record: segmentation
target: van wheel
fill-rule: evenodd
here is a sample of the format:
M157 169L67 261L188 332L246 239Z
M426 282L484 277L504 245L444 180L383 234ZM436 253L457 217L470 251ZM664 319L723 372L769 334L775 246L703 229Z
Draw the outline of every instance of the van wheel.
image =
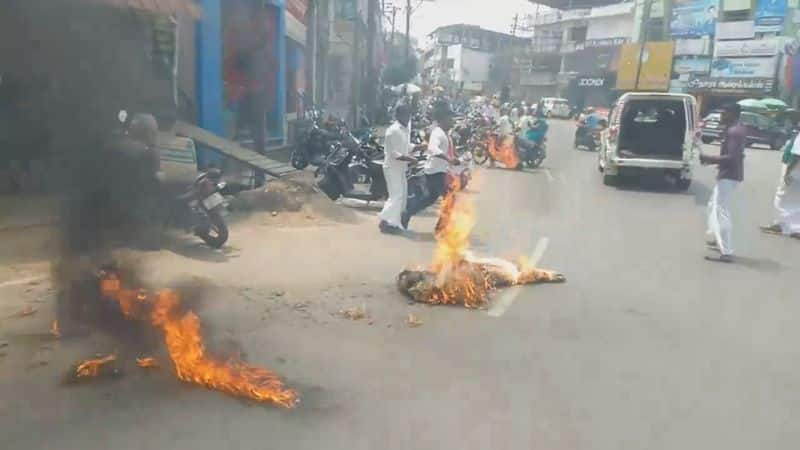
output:
M708 136L703 136L701 139L701 141L705 144L710 144L712 141L713 143L713 138Z
M775 137L770 145L770 148L773 150L780 150L783 146L783 144L780 139L780 138Z
M603 184L607 186L615 186L618 184L618 180L617 176L605 174L603 176Z
M678 180L676 184L676 188L681 191L687 191L691 185L692 180L690 179L692 178L682 178Z

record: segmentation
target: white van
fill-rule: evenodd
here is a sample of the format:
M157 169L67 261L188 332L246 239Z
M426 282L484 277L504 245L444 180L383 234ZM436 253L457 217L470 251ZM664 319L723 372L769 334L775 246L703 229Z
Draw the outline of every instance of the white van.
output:
M553 117L566 118L570 118L570 107L567 99L550 97L545 97L540 100L542 101L543 113L547 118Z
M615 185L620 175L641 175L651 173L657 173L674 177L677 187L682 190L688 189L691 183L693 162L699 153L700 147L700 135L698 127L697 105L694 97L686 94L637 92L623 94L615 104L610 114L608 127L602 134L599 155L599 169L603 174L603 182L607 185Z

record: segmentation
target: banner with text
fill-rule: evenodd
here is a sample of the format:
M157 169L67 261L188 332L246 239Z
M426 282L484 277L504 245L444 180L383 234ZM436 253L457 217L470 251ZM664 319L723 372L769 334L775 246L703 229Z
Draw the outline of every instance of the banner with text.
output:
M788 4L787 0L758 0L755 13L755 29L759 32L778 32L782 30L785 16L787 15L787 8Z
M749 57L747 58L716 58L712 61L710 74L712 78L774 78L777 68L777 58L771 57Z
M671 34L673 38L694 38L714 35L717 16L719 8L718 5L718 0L673 0L672 15L670 25Z

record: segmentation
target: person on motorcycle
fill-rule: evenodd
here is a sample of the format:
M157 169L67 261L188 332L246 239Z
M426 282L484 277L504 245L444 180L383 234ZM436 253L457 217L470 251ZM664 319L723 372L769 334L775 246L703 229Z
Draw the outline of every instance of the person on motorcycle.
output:
M460 161L455 154L455 147L448 133L453 124L453 114L446 102L433 105L432 115L434 120L428 145L428 154L424 172L426 177L427 193L418 192L408 199L406 210L402 215L401 222L403 228L408 229L408 223L413 216L436 202L447 190L447 175L451 167L460 165Z
M590 107L585 109L585 113L581 119L579 119L578 126L576 130L575 137L576 142L580 141L584 137L599 127L599 117L596 113L594 108Z
M526 151L534 150L537 146L541 146L545 140L547 132L549 128L546 118L541 112L537 112L536 118L529 121L527 125L522 138L518 139L517 146Z
M395 121L387 130L385 136L385 155L383 168L388 194L388 198L379 216L380 220L379 226L380 232L396 234L401 231L400 227L403 213L405 209L408 194L406 172L409 163L417 160L408 154L412 148L410 140L408 125L411 118L411 106L402 102L395 109Z

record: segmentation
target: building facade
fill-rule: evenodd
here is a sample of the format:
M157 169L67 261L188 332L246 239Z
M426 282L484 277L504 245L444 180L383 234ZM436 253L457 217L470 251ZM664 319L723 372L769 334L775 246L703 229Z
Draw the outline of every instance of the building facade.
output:
M577 1L541 0L534 1L557 9L536 17L530 73L525 82L541 94L566 96L576 103L597 103L602 99L597 86L610 86L609 99L628 90L647 90L689 93L697 97L704 112L724 103L744 98L778 97L796 108L800 99L800 16L797 0L640 0L611 4L606 1ZM599 42L608 46L607 50L585 54L587 47L594 47ZM555 59L559 59L559 71L554 71Z
M526 48L530 39L483 29L477 26L459 24L436 28L429 36L422 56L422 78L425 83L439 85L453 92L480 93L489 90L499 89L502 85L511 83L511 72L510 67L514 50ZM501 67L508 64L508 68Z

